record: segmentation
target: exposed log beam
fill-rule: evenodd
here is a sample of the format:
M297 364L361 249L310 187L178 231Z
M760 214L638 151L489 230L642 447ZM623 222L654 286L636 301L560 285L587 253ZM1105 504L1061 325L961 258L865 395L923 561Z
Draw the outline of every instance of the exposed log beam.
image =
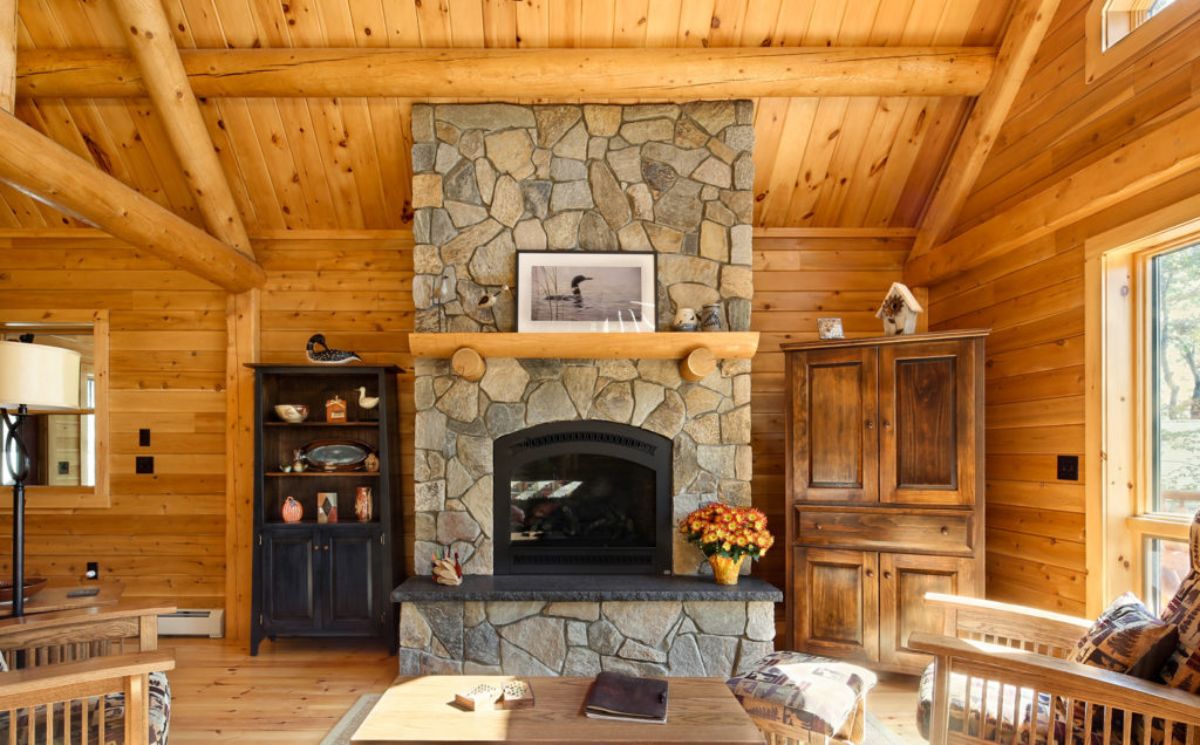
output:
M0 110L10 113L14 112L17 83L17 51L18 21L17 0L0 0Z
M912 258L924 255L949 235L984 165L1054 16L1059 0L1020 0L1014 10L997 57L996 67L987 85L975 102L935 191L926 208L912 252Z
M936 247L933 251L907 262L904 275L907 283L925 285L953 276L1171 180L1200 167L1200 110L1193 111L1120 148L1108 156L1085 167Z
M170 31L160 0L114 0L113 4L122 25L129 34L127 40L145 87L162 122L182 167L185 179L211 234L247 255L253 255L250 242L197 102Z
M296 49L180 50L195 95L239 97L439 97L499 99L536 97L540 100L573 100L596 97L653 100L680 100L752 97L855 96L976 96L984 89L995 63L995 49L982 47L750 48L608 49ZM144 97L147 86L135 64L123 50L28 50L18 61L18 94L31 97Z
M0 112L0 181L70 215L78 217L133 245L141 247L181 268L232 292L240 292L263 285L266 272L253 260L87 162L9 114Z

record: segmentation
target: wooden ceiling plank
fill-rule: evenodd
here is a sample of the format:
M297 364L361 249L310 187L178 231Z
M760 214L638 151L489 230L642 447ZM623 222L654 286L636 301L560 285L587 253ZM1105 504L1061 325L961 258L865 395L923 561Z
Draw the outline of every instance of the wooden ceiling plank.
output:
M928 253L949 235L999 133L1055 13L1059 0L1018 0L998 54L996 71L974 105L956 145L945 165L944 174L928 203L913 250L914 258Z
M9 114L0 113L0 179L13 186L68 213L81 216L114 236L167 260L179 267L230 291L238 292L262 285L266 273L252 260L136 191L81 160L69 151Z
M679 23L677 35L677 47L704 47L708 46L715 0L689 0L681 5L679 15Z
M517 35L519 40L518 48L544 48L550 46L550 40L548 32L548 13L546 5L540 0L527 0L516 4Z
M779 22L782 0L758 0L747 5L742 23L741 34L741 45L751 47L768 47L778 45L779 41L776 36L777 26Z
M649 5L649 0L616 0L614 7L613 47L620 48L641 48L646 46Z
M252 255L250 241L225 173L218 158L195 96L192 91L160 0L113 0L113 6L128 33L127 42L140 71L148 93L182 169L184 178L210 232L219 239L245 254Z
M1200 169L1200 140L1194 133L1200 130L1200 109L1196 109L1118 149L1104 158L1074 172L999 214L939 245L931 252L908 260L905 271L906 278L919 285L958 274L1067 225L1093 215L1182 175Z
M822 205L818 212L827 211L829 218L821 222L828 224L851 225L864 225L869 207L883 181L885 170L901 141L900 128L905 119L910 106L919 107L923 101L918 99L900 98L881 98L845 194L841 204Z
M794 192L804 188L802 168L815 125L822 101L815 98L794 98L787 101L781 138L774 153L755 158L756 163L769 162L767 188L761 193L766 195L759 205L759 223L765 225L778 225L787 224L787 207Z
M867 97L849 98L845 116L839 127L840 133L833 142L834 147L828 170L828 176L814 195L816 201L805 211L809 218L793 224L827 225L836 224L837 215L850 189L857 186L852 181L857 164L864 151L868 135L879 112L879 100Z
M712 13L711 30L709 40L710 46L721 47L736 47L741 45L741 40L744 18L747 11L747 3L743 0L716 0Z
M336 219L335 224L342 228L359 229L365 227L365 222L347 139L338 101L333 99L311 99L307 101L314 128L314 138L319 149Z
M243 216L243 224L247 226L248 234L259 222L258 212L249 191L252 185L246 170L238 159L236 148L229 138L220 109L220 99L207 99L201 102L200 110L221 165L234 196L239 214Z
M313 225L341 225L329 182L328 171L316 135L316 127L311 116L310 106L319 105L320 101L315 99L297 99L281 98L274 101L278 112L281 129L284 133L306 202L309 222Z
M895 225L896 210L909 175L916 167L935 107L941 99L911 99L906 109L886 164L882 170L879 183L863 217L863 225Z
M413 215L411 193L412 176L411 159L412 146L411 117L412 102L408 99L367 99L366 104L375 135L378 189L387 194L388 208L382 226L390 228L397 228L411 223Z
M984 87L994 64L993 49L982 47L811 48L567 49L523 50L313 49L184 50L180 53L196 96L294 97L379 96L489 98L521 97L534 90L545 99L573 100L603 91L607 97L645 100L777 96L880 95L901 96L977 95ZM144 83L129 56L114 50L30 50L18 58L18 96L123 97L144 95Z
M805 133L805 156L794 176L797 186L788 199L781 205L782 211L781 217L772 224L787 225L812 225L812 212L827 180L832 178L832 164L850 104L850 99L843 97L821 99L817 104L815 117L811 129Z
M756 100L754 125L755 135L755 148L753 154L755 169L753 192L755 200L754 211L754 225L763 225L766 209L766 201L770 196L770 185L776 161L776 156L783 137L789 100L778 98Z
M210 103L215 106L215 119L210 119L210 131L216 142L223 142L222 147L227 149L237 164L245 186L247 200L255 217L253 225L254 234L271 229L283 229L286 225L281 204L276 198L276 192L265 157L254 134L250 116L244 99L211 99Z

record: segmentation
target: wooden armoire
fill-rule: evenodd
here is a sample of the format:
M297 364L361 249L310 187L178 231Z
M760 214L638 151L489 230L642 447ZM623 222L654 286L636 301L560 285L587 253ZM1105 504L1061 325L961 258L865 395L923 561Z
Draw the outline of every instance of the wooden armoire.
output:
M983 596L984 583L984 329L901 336L785 344L787 387L787 520L789 596L788 617L792 649L861 662L882 670L919 674L929 659L905 647L912 631L948 632L950 619L923 602L926 591Z

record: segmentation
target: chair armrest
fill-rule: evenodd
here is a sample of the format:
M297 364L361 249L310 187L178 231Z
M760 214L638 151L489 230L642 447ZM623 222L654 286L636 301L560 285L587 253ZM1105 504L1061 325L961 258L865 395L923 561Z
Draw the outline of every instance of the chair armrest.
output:
M174 654L167 652L148 652L91 659L82 662L61 664L6 673L0 681L0 711L103 695L124 690L126 679L147 675L151 672L172 670L175 666Z
M1069 698L1117 708L1150 713L1154 716L1194 726L1200 726L1200 696L1195 695L1130 676L1026 651L998 645L919 632L914 632L909 636L908 647L936 656L939 665L947 664L951 672L1036 690L1063 698Z
M128 602L102 606L95 606L6 619L0 622L0 650L46 647L92 642L114 641L137 638L140 644L140 651L151 651L157 647L157 620L159 615L174 612L175 607L159 603Z
M1073 648L1078 639L1091 627L1092 622L1087 619L1029 607L975 598L927 592L925 599L928 604L954 613L956 635L1032 649L1062 657L1064 651Z

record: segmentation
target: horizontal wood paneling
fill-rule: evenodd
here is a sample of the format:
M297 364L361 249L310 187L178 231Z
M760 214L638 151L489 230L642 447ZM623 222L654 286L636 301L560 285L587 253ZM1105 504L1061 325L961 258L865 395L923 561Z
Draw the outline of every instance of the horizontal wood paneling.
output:
M22 240L0 246L0 315L7 309L97 308L110 310L110 376L111 508L28 516L27 573L70 582L82 578L87 560L99 561L103 577L126 582L128 597L160 599L186 607L222 607L224 592L224 396L225 293L134 249L109 240L60 241ZM136 475L133 461L141 454L155 457L155 475ZM140 428L151 429L151 446L136 445ZM12 522L0 522L0 540L7 544ZM0 573L9 571L8 554L3 554Z
M1200 191L1200 173L1191 173L1025 244L1008 253L930 287L931 327L941 329L989 325L994 331L987 344L987 460L988 588L990 597L1079 613L1084 612L1086 572L1083 483L1056 480L1056 455L1101 456L1084 451L1084 314L1083 243L1088 237ZM1200 106L1200 49L1195 42L1196 26L1089 85L1083 75L1083 22L1088 0L1065 0L955 230L958 234L1182 115Z

